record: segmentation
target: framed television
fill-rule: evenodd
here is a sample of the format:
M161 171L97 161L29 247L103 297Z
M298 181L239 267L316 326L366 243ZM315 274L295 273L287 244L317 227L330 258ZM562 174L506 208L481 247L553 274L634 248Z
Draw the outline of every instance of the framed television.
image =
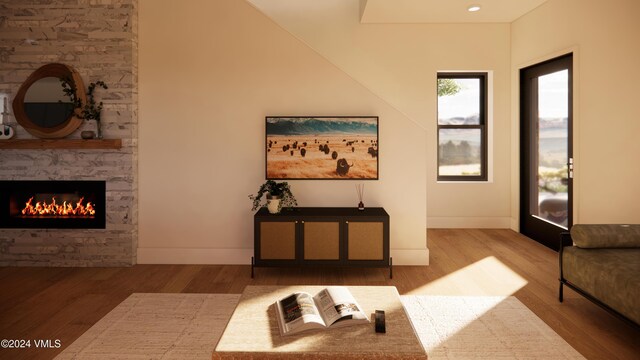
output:
M267 116L266 121L266 178L274 180L320 179L375 180L379 178L379 166L378 116Z

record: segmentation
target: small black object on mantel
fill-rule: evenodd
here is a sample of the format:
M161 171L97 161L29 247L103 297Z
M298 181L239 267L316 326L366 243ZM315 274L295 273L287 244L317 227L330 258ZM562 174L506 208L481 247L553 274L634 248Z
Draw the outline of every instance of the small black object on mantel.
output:
M364 210L363 195L364 188L364 184L356 184L356 187L358 195L359 201L358 206L358 210L362 211Z

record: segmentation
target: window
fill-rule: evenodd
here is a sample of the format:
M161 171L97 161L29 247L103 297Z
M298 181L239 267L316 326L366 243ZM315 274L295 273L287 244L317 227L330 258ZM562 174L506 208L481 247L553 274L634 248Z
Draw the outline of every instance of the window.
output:
M487 181L487 73L438 73L437 85L438 105L438 181Z

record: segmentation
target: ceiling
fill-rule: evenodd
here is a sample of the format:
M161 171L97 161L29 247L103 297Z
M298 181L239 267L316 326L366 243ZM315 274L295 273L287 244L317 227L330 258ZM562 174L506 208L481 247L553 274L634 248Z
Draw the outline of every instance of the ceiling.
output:
M360 0L361 23L510 23L546 2L548 0ZM482 10L475 12L470 12L466 9L471 5L480 5Z

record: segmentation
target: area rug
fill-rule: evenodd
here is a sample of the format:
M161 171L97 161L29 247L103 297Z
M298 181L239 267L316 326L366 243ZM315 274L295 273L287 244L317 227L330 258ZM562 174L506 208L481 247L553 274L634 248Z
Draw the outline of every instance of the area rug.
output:
M134 293L121 303L82 335L59 355L54 359L114 359L211 359L213 348L220 337L241 295L205 294L164 294Z
M210 359L214 347L220 337L240 295L202 294L145 294L137 293L131 295L63 351L56 359ZM430 359L583 359L583 357L540 319L514 297L426 296L400 296L418 336L426 349Z
M469 296L402 296L402 302L430 359L585 359L579 353L515 297Z

